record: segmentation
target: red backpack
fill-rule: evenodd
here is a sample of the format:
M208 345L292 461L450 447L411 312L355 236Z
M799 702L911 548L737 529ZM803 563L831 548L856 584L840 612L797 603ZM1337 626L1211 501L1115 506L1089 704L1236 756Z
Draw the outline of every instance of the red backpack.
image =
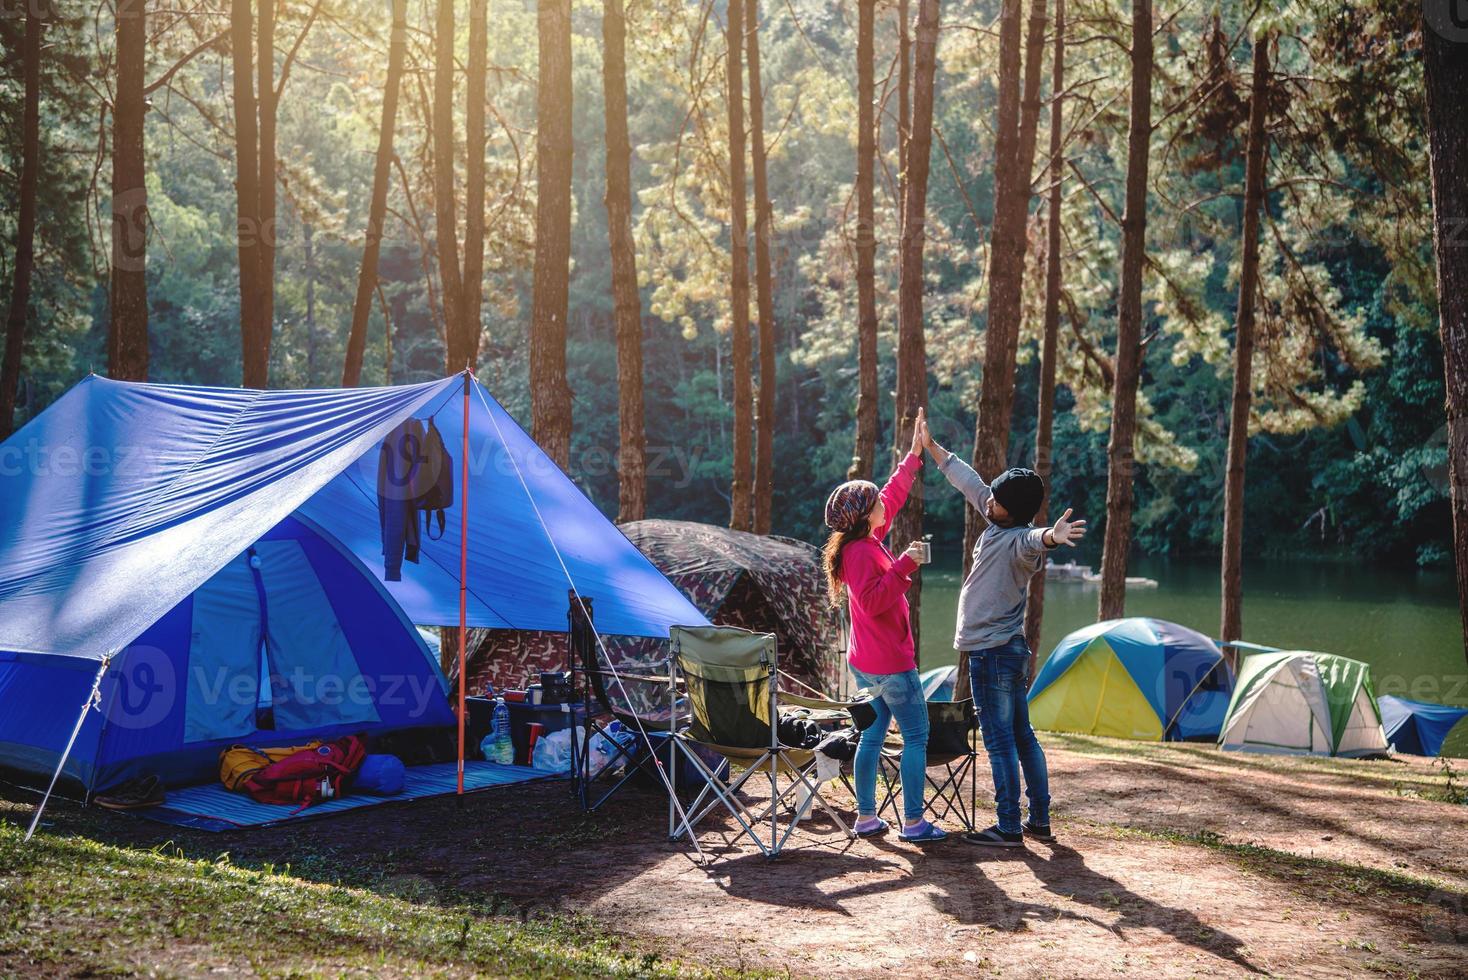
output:
M366 745L360 737L353 735L305 749L274 762L249 776L240 786L258 802L272 804L298 804L297 811L323 800L339 797L344 786L356 772L366 756Z

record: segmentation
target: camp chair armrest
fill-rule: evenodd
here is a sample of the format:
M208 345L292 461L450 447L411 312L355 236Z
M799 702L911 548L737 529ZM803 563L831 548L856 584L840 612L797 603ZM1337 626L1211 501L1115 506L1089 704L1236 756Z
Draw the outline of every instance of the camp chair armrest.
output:
M834 710L847 711L858 702L839 701L825 698L809 697L795 694L781 690L778 694L778 704L821 710Z

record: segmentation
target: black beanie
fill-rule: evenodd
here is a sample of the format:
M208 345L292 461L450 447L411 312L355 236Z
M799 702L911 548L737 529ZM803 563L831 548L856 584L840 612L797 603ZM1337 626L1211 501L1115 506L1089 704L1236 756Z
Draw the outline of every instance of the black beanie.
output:
M1029 524L1040 508L1045 496L1044 484L1039 475L1031 469L1013 468L1006 471L994 480L990 486L995 498L1009 514L1015 525Z

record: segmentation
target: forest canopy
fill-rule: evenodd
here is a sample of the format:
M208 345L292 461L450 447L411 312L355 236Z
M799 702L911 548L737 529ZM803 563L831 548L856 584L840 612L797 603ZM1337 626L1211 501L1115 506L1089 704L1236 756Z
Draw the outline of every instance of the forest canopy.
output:
M366 295L360 384L407 383L443 376L455 343L509 410L530 425L539 197L557 159L543 155L541 113L566 108L540 85L548 2L279 0L267 22L251 3L58 0L45 11L34 281L14 424L21 425L87 372L107 366L118 235L145 236L146 374L149 380L214 385L337 386L343 375L370 219L396 10L401 8L401 56L376 281ZM1264 44L1271 67L1258 247L1244 552L1338 554L1428 566L1451 562L1442 350L1438 336L1418 5L1403 0L1301 1L1283 5L1162 3L1155 10L1136 416L1135 544L1150 553L1217 553L1221 543L1253 55ZM815 541L825 494L852 465L859 389L858 16L871 8L875 156L871 226L876 329L877 478L905 436L894 432L903 180L901 16L918 17L920 2L628 0L625 7L625 96L646 434L647 514L726 523L735 479L737 337L746 329L773 407L771 530ZM1024 282L1006 329L1017 329L1007 461L1033 464L1044 333L1049 202L1061 201L1053 459L1055 492L1082 513L1104 514L1128 152L1131 17L1122 3L1071 0L1066 11L1061 168L1050 166L1052 83L1047 55L1032 102L1016 96L1017 119L1033 118L1033 159L1014 235ZM928 416L939 440L964 456L973 447L991 314L991 251L1004 224L997 181L1004 117L1002 15L1019 3L948 0L938 21L921 287ZM564 378L571 398L568 470L609 514L618 511L618 350L607 198L604 3L568 3L570 188ZM0 306L10 306L24 146L26 16L0 17ZM132 227L116 223L112 185L122 17L142 8L144 207ZM737 9L753 28L742 32L747 83L761 85L757 129L747 90L738 138L760 142L766 188L731 199L728 16ZM259 72L253 97L272 104L273 151L238 127L241 67ZM736 311L730 292L731 211L738 207L754 274ZM254 206L274 196L250 259L239 234L246 171ZM942 534L961 534L961 500L931 494L928 522ZM241 309L242 272L274 279L265 309ZM1055 17L1015 16L1038 52L1055 41ZM446 279L446 234L466 251ZM253 370L242 353L242 329L263 357ZM759 245L768 264L768 296L760 296ZM474 234L482 236L482 267L469 260Z

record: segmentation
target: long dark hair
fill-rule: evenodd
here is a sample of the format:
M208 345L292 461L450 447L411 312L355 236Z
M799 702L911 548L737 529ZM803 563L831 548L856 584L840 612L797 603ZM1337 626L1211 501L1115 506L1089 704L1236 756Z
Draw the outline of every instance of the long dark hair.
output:
M870 536L870 517L864 516L858 521L856 526L844 532L832 531L823 549L829 601L834 608L844 605L846 595L840 578L842 553L848 543Z

